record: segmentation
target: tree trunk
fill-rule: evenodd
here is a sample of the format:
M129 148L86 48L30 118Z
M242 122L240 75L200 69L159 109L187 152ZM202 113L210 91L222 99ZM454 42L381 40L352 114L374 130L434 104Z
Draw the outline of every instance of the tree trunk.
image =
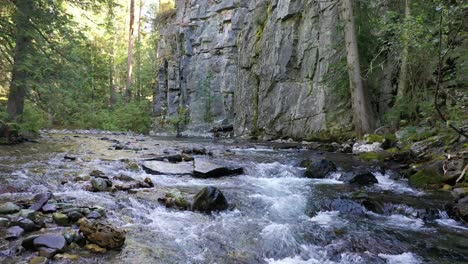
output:
M143 5L143 1L141 0L139 2L139 7L137 23L138 23L137 30L136 35L137 33L137 44L136 57L137 71L136 82L137 90L135 94L138 101L142 95L141 71L141 45L142 47L141 38L141 22L142 24L141 18L141 14Z
M347 65L350 82L350 87L352 99L353 116L356 133L359 135L372 131L374 126L370 100L369 100L368 95L364 87L361 75L357 39L353 14L352 0L342 0L342 17L344 21L345 42L347 54Z
M115 17L114 12L114 1L110 0L108 4L107 31L111 37L110 49L109 64L109 104L111 108L116 103L117 99L116 92L116 88L114 84L114 75L115 53L115 28L114 21Z
M409 44L409 38L407 26L408 21L411 15L411 12L409 4L409 0L405 0L405 23L404 21L405 26L403 32L402 41L403 39L403 49L401 55L401 64L399 77L398 84L398 89L396 101L395 106L399 113L395 126L397 126L400 120L401 112L400 108L404 99L405 99L408 94L408 70L409 64L408 66Z
M127 71L127 84L126 91L127 101L130 101L132 97L132 86L133 64L133 53L135 38L134 22L135 20L135 5L134 0L130 0L130 6L129 11L130 15L129 26L129 33L128 50Z
M7 109L9 120L15 122L19 122L24 110L24 104L27 88L28 69L25 65L28 59L28 52L31 52L32 39L30 35L30 27L29 20L33 11L34 1L26 0L17 0L16 3L17 10L15 15L16 33L16 44L14 54L14 61L10 86Z

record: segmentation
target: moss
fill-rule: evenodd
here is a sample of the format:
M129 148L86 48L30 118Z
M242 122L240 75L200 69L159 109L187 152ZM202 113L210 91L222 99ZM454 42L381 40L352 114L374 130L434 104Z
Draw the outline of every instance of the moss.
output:
M364 153L361 153L359 156L360 159L366 161L374 161L372 160L384 161L387 157L388 156L386 153L376 152L368 152Z
M442 179L438 172L435 169L427 168L418 172L411 176L409 180L409 184L414 187L420 188L424 188L432 186L440 186L442 183Z
M351 138L355 138L355 134L351 132L345 132L337 130L333 130L331 131L324 131L316 132L312 134L308 135L306 141L313 142L323 142L327 143L336 142L343 142Z
M364 136L364 140L368 142L369 143L373 143L377 142L379 143L383 143L387 140L386 139L384 136L375 134L368 134Z

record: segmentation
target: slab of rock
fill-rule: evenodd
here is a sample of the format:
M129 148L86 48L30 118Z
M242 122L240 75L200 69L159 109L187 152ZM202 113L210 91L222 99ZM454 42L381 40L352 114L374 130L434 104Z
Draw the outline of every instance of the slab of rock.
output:
M366 171L352 171L354 172L350 172L343 174L340 178L340 180L350 184L361 186L367 186L372 185L378 183L378 181L376 177L370 172Z
M38 211L53 197L52 193L51 193L47 192L49 193L44 193L38 194L34 197L34 201L36 201L36 203L32 205L29 209L36 211Z
M3 203L5 204L0 205L0 214L11 214L16 213L20 211L20 207L15 204L10 202Z
M144 161L142 165L142 166L146 173L157 175L177 175L192 174L193 172L193 162L188 162L172 163L161 161Z
M337 169L335 164L331 161L325 159L321 159L316 161L305 160L301 162L301 166L306 168L305 175L306 177L323 179L324 178L329 174L336 171Z
M24 233L24 229L18 226L15 226L11 227L6 230L6 234L5 239L9 240L13 240L18 238L22 236Z
M66 240L63 235L53 234L44 234L46 235L41 235L34 239L33 241L33 245L38 249L43 247L53 249L62 250L65 248L66 244Z
M209 213L213 211L220 211L228 209L228 203L225 197L221 191L214 187L210 186L204 188L195 196L192 208L194 211L198 211L202 212Z
M232 175L238 175L243 173L243 169L241 168L230 168L212 163L207 161L201 160L195 160L195 165L193 173L193 176L197 178L215 178Z
M373 144L368 144L364 142L357 142L353 145L352 152L354 154L359 154L369 152L383 152L382 143L377 142L371 143Z
M99 221L83 218L78 221L78 223L80 226L80 230L86 238L88 240L92 243L97 245L103 248L112 249L116 249L120 248L124 245L125 241L125 234L124 232L113 227L108 224Z
M366 214L362 205L358 203L348 199L335 199L326 204L325 206L326 210L334 211L338 211L341 213L355 215L361 215Z

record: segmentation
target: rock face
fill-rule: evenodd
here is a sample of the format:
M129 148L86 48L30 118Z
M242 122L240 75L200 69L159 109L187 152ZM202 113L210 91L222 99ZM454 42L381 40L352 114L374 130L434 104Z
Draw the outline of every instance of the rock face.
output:
M213 211L220 211L228 209L228 204L226 199L223 194L220 190L214 187L210 186L211 187L206 187L201 190L194 198L192 209L195 211L197 211L209 213Z
M338 7L325 1L303 0L225 0L221 1L197 0L177 0L175 9L161 8L158 22L161 35L158 49L159 79L155 92L154 111L158 130L167 131L173 124L170 120L184 120L184 129L205 133L213 127L232 127L237 136L254 136L266 139L286 136L298 139L308 138L315 133L350 129L351 117L348 106L337 104L339 95L325 83L331 65L340 59L335 47L341 40L337 31Z

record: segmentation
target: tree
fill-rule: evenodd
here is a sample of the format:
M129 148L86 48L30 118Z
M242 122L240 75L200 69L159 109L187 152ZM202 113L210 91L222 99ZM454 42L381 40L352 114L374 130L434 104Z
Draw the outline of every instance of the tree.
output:
M29 54L33 48L32 46L31 27L30 20L31 16L34 11L34 1L24 0L16 0L16 12L14 17L14 21L16 26L16 43L14 53L13 65L7 109L9 120L15 122L19 121L24 110L24 104L27 90L28 66L27 66Z
M135 39L135 31L134 27L135 21L135 5L134 0L130 0L129 15L130 15L129 24L129 33L128 48L127 69L127 80L126 91L127 101L130 101L132 97L132 86L133 64L133 51Z
M347 66L349 78L349 82L352 99L353 117L356 133L359 135L372 131L374 126L370 100L369 100L368 95L364 87L361 75L358 47L355 25L353 14L352 0L341 0L342 18L344 22L344 29L345 41L347 56Z

